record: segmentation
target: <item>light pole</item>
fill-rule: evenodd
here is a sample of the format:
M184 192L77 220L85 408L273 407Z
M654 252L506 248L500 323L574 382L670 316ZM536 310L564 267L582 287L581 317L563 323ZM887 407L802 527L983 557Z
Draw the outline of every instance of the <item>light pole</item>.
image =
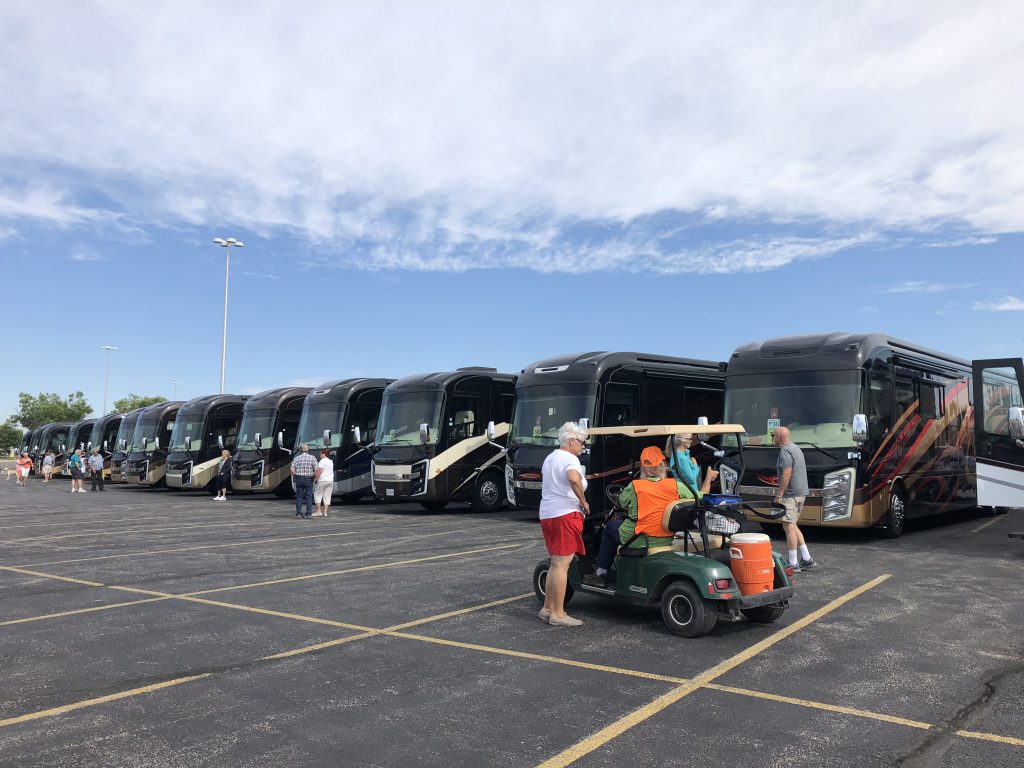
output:
M109 383L110 353L118 349L116 346L104 345L99 348L106 350L105 380L103 406L103 415L107 415L107 406Z
M214 238L213 242L225 249L225 281L224 304L224 314L222 348L221 373L220 382L220 393L224 395L225 375L228 301L229 263L231 246L242 248L245 244L233 238L219 238Z
M177 386L182 383L179 381L173 381L171 382L174 388L173 393L172 400L176 400L176 394Z

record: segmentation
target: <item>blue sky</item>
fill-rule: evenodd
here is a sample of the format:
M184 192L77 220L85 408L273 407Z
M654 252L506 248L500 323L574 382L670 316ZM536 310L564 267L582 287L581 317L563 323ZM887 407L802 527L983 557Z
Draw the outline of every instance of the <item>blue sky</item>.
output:
M299 15L289 3L14 3L0 6L0 254L10 342L0 383L0 419L15 410L18 391L83 391L98 411L103 401L104 343L119 347L111 359L110 400L134 392L197 397L219 388L224 256L211 238L234 236L247 244L232 254L227 390L238 392L359 375L392 376L477 364L515 371L546 355L600 349L630 349L724 360L741 343L778 335L835 330L886 332L965 357L1021 356L1024 345L1024 114L1017 77L1024 67L1013 2L832 5L739 3L720 8L703 3L306 3Z

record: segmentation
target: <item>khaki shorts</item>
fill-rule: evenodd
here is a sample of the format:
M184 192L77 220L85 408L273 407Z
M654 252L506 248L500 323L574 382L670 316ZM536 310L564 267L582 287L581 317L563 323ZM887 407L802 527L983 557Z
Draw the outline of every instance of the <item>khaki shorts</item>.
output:
M798 523L805 501L805 497L784 497L781 504L786 508L786 513L781 519L782 522L791 523Z
M332 497L333 485L333 479L332 481L320 482L315 482L313 491L315 503L330 506Z

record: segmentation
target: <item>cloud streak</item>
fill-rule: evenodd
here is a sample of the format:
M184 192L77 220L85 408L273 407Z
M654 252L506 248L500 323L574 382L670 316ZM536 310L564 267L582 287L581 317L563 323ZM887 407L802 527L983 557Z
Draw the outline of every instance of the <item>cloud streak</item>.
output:
M1014 297L1008 296L1003 298L987 301L977 302L973 305L975 310L980 310L996 312L1019 311L1024 311L1024 300Z

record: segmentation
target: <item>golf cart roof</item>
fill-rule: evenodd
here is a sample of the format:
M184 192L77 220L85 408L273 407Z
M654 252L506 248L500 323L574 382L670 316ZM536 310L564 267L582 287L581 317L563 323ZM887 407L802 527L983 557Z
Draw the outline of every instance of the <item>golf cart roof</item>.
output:
M745 432L745 428L738 424L717 424L715 425L634 425L611 427L595 427L586 429L588 436L605 435L623 435L629 437L665 436L684 433L713 435L726 434L737 434Z

